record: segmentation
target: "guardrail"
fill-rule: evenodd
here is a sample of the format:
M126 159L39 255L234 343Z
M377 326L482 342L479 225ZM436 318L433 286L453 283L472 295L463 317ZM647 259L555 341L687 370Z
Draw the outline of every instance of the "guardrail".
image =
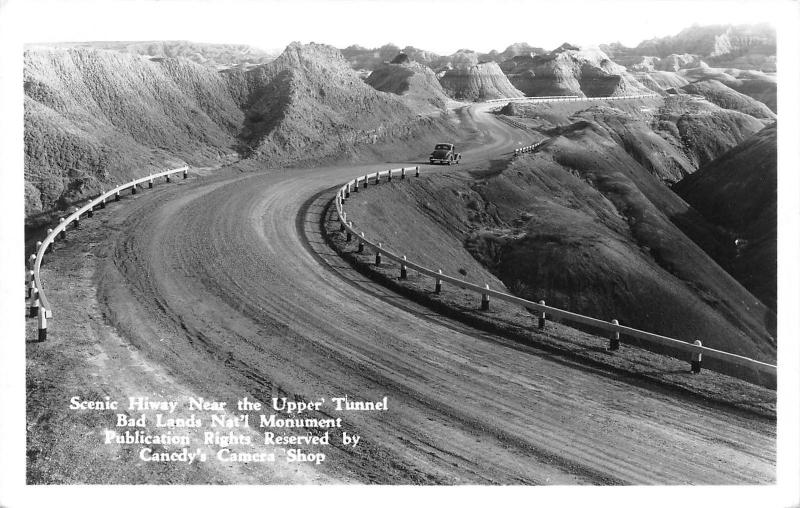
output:
M120 200L120 193L124 190L131 188L133 194L137 194L137 186L147 182L149 189L153 187L155 179L164 177L169 184L171 175L182 172L184 180L188 174L188 166L184 166L137 179L114 188L102 194L68 216L60 218L59 223L56 227L47 230L47 235L43 241L37 242L37 252L29 257L28 264L26 295L30 304L30 317L38 317L38 341L46 341L47 333L47 320L53 318L53 313L41 283L40 268L44 255L60 234L62 238L65 238L67 227L74 222L75 228L79 227L81 217L85 212L89 218L93 216L94 208L99 205L101 209L105 208L106 200L114 196L116 202Z
M491 99L484 101L488 103L501 102L518 102L522 101L539 102L565 102L586 101L609 100L623 100L653 97L660 97L660 95L655 93L649 94L641 94L622 96L596 97L566 96L553 96L531 97L519 97L507 98Z
M700 373L703 355L737 365L752 368L760 372L771 374L777 374L777 366L771 364L728 352L703 346L699 339L692 344L676 339L622 325L616 320L606 321L546 305L544 300L534 302L489 288L488 284L483 287L423 266L383 247L381 243L367 239L365 232L359 232L348 219L343 205L353 192L359 192L359 187L367 188L371 179L374 184L379 184L383 176L390 182L398 172L401 180L406 178L412 169L415 177L419 177L419 166L379 171L352 179L339 188L334 197L336 209L340 223L340 232L346 232L349 243L355 235L359 243L357 252L362 253L366 245L374 252L376 265L381 265L383 256L400 264L400 279L406 279L408 268L435 280L434 290L438 295L441 291L442 281L481 295L481 309L488 309L491 298L519 305L538 314L538 325L540 329L545 327L546 317L550 315L610 332L609 350L614 351L619 349L621 334L653 344L683 351L691 354L691 370L696 373Z

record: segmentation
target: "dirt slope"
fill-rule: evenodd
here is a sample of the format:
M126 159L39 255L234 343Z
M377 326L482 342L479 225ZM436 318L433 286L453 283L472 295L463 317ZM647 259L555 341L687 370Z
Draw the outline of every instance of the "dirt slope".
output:
M732 247L725 262L729 264L731 273L768 306L776 310L777 269L777 123L764 129L746 140L677 184L674 188L677 193L710 221L723 227L729 232ZM734 247L734 240L739 244Z
M617 102L587 101L560 103L512 103L501 109L502 113L514 116L545 136L550 135L550 128L567 126L580 120L603 123L625 149L650 172L663 181L673 183L724 153L765 126L764 121L740 112L721 108L707 101L687 95L669 95L664 98Z
M325 157L360 144L367 144L395 136L415 126L418 122L416 114L398 98L378 91L363 82L349 66L339 52L333 47L317 44L303 45L292 42L281 56L270 63L245 72L233 71L225 73L234 96L248 113L240 136L249 146L248 156L276 164L312 157Z
M24 72L25 85L26 215L30 215L96 192L105 182L118 181L167 167L186 163L202 165L235 153L231 148L236 145L235 135L244 115L226 93L226 83L216 72L187 61L169 61L154 63L133 55L99 50L72 49L26 51Z
M772 120L777 118L775 114L764 104L744 94L740 93L720 82L715 80L703 80L682 86L682 90L689 93L701 95L713 103L723 108L742 112L759 119Z
M661 93L667 92L671 89L678 89L688 84L688 81L677 73L665 71L653 71L651 72L632 72L631 74L643 85L653 91Z
M64 49L27 51L25 60L26 215L34 221L37 215L98 193L101 188L151 172L185 164L205 167L246 155L276 166L311 159L344 159L399 144L447 130L447 123L436 118L421 117L393 94L382 93L363 83L333 47L312 44L307 46L292 43L279 58L249 70L233 69L221 73L183 59L160 59L156 61L127 53L94 49Z

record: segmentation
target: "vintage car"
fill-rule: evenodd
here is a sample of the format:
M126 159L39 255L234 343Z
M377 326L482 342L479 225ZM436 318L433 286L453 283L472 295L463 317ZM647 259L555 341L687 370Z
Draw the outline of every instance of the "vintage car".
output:
M435 147L430 157L430 163L433 164L437 163L444 164L451 164L454 162L458 164L462 154L456 153L453 143L440 143L435 145Z

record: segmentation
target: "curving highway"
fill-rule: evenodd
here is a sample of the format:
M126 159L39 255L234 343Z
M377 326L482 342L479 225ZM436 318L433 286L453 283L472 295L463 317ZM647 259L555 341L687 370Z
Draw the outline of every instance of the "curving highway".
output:
M137 323L128 333L134 343L172 372L211 396L252 394L265 399L275 393L298 394L307 399L344 395L360 399L388 398L390 411L347 416L346 431L361 434L363 444L354 449L337 448L321 467L331 478L371 483L631 484L734 484L775 482L775 422L705 406L697 398L685 398L569 362L468 328L407 301L356 274L324 244L318 220L336 185L368 171L415 164L411 160L366 167L329 167L248 174L218 174L131 201L109 268L124 281L125 292L104 286L100 297L114 319ZM486 142L464 153L463 169L532 143L530 136L487 115L488 104L469 108L463 121L475 124Z

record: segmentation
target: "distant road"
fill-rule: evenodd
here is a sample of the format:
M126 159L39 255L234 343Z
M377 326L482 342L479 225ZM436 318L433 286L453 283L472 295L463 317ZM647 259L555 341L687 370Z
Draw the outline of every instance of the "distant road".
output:
M308 398L342 395L376 400L388 395L390 411L349 416L346 428L361 435L364 446L356 451L337 449L321 470L332 477L372 483L634 484L746 484L775 482L775 423L711 408L696 400L652 389L521 346L505 347L503 338L475 331L407 301L352 271L322 240L317 220L331 188L367 171L413 164L412 160L364 167L333 167L202 178L194 184L146 194L113 212L127 214L112 264L130 289L130 299L111 301L113 313L135 322L146 348L169 351L166 369L196 385L199 393L214 393L222 385L258 393L273 385ZM462 169L531 143L529 135L488 115L493 104L471 105L467 113L491 141L464 152Z

